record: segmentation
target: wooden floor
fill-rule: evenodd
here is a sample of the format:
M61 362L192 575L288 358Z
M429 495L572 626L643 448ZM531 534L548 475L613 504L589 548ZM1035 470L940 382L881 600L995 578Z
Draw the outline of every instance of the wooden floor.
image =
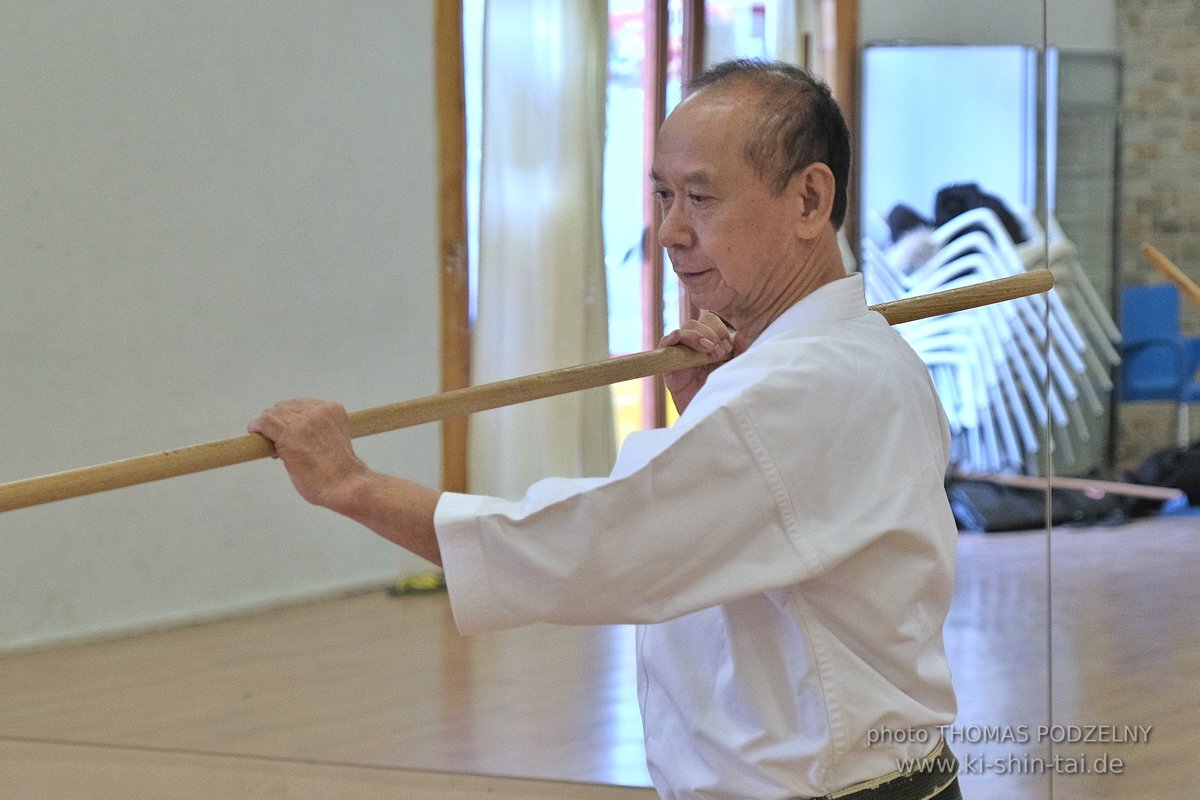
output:
M348 798L650 798L634 686L632 632L626 628L570 629L545 626L466 638L454 632L445 595L396 598L379 592L178 630L0 658L0 798L48 798ZM946 634L962 709L951 734L967 799L1189 797L1200 795L1200 580L1200 517L1163 517L1113 528L960 536L958 587ZM1071 739L1121 736L1150 727L1149 742L1079 742ZM1120 758L1122 774L1071 774L1105 765L1114 771Z

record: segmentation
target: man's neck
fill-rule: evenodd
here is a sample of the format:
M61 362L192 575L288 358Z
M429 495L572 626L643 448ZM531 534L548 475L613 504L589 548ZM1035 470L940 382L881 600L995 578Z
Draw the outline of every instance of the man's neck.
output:
M742 352L773 322L788 309L816 290L836 280L847 277L835 231L830 227L827 233L818 240L800 265L790 273L790 279L786 285L761 312L751 319L737 321L735 341L735 354Z

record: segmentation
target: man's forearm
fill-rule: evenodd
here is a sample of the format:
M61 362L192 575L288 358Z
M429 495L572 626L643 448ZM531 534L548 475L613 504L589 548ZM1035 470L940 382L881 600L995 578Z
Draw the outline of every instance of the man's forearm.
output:
M360 523L392 542L440 566L441 558L434 526L434 514L441 492L412 481L368 470L347 481L322 504L328 508Z

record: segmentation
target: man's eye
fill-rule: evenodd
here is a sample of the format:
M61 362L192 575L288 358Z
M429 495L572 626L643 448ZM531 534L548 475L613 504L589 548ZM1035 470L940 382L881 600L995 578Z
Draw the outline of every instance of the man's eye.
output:
M709 201L710 197L693 193L689 193L688 198L691 202L699 204Z

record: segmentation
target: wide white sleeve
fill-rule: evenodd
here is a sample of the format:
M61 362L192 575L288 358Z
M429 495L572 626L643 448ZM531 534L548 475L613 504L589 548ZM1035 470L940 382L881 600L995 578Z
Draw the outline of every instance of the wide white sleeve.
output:
M652 623L806 578L821 567L800 536L781 482L745 413L735 404L708 415L685 430L650 431L628 440L612 476L600 479L552 479L536 483L521 501L446 493L437 507L435 523L456 623L464 634L541 622L568 624Z
M882 538L903 553L926 548L931 531L954 531L942 485L946 462L944 421L925 367L881 318L865 315L840 336L813 335L796 342L768 342L717 369L674 427L631 435L608 478L540 481L519 501L445 495L434 518L456 620L464 633L541 622L569 624L653 623L826 574Z

